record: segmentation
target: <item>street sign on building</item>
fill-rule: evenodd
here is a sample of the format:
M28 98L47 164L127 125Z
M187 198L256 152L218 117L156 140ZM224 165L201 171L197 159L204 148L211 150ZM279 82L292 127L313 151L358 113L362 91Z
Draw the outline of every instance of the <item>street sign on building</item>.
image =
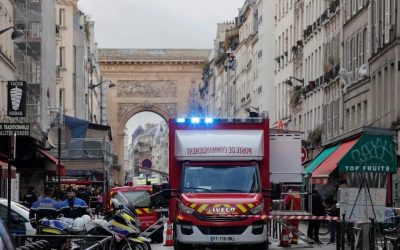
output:
M30 124L8 123L0 123L0 136L13 136L14 134L17 136L30 136Z
M142 162L142 167L145 168L151 168L152 167L152 163L150 159L144 159Z
M26 98L27 86L25 81L8 81L7 96L8 104L7 115L11 117L25 117L26 115Z
M304 163L307 159L308 155L307 157L307 151L305 147L303 145L301 148L301 162Z

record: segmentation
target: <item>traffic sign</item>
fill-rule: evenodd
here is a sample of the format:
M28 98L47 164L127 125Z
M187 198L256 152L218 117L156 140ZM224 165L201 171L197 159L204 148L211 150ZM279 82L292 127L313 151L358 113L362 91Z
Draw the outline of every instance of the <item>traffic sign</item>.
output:
M152 167L152 163L150 159L144 159L142 162L142 167L147 168L151 168Z
M304 163L307 159L308 158L307 155L307 151L305 147L303 145L301 148L301 162Z

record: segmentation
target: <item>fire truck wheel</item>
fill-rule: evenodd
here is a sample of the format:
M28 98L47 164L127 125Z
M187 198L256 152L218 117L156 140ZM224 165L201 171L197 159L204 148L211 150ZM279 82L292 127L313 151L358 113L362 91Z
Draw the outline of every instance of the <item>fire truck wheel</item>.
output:
M269 245L268 242L262 242L264 243L256 244L253 249L256 250L267 250Z
M174 243L174 250L192 250L193 248L188 245L184 244L181 243L175 240Z

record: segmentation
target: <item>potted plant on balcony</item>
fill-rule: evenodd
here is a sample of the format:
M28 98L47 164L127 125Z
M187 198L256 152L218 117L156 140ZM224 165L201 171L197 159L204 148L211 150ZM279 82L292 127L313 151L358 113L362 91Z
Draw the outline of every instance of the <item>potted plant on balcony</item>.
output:
M305 91L305 89L301 86L294 86L291 95L290 100L290 104L293 109L301 104L301 99L303 95L304 97Z

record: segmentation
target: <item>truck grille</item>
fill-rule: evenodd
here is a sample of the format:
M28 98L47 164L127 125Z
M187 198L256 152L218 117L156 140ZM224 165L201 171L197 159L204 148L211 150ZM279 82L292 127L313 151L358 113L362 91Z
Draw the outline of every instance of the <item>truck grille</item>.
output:
M228 227L208 227L198 226L199 230L205 235L241 235L246 230L247 226Z
M194 213L194 216L198 219L204 221L221 222L241 221L243 221L247 219L247 217L243 216L204 216L200 214L196 213Z

